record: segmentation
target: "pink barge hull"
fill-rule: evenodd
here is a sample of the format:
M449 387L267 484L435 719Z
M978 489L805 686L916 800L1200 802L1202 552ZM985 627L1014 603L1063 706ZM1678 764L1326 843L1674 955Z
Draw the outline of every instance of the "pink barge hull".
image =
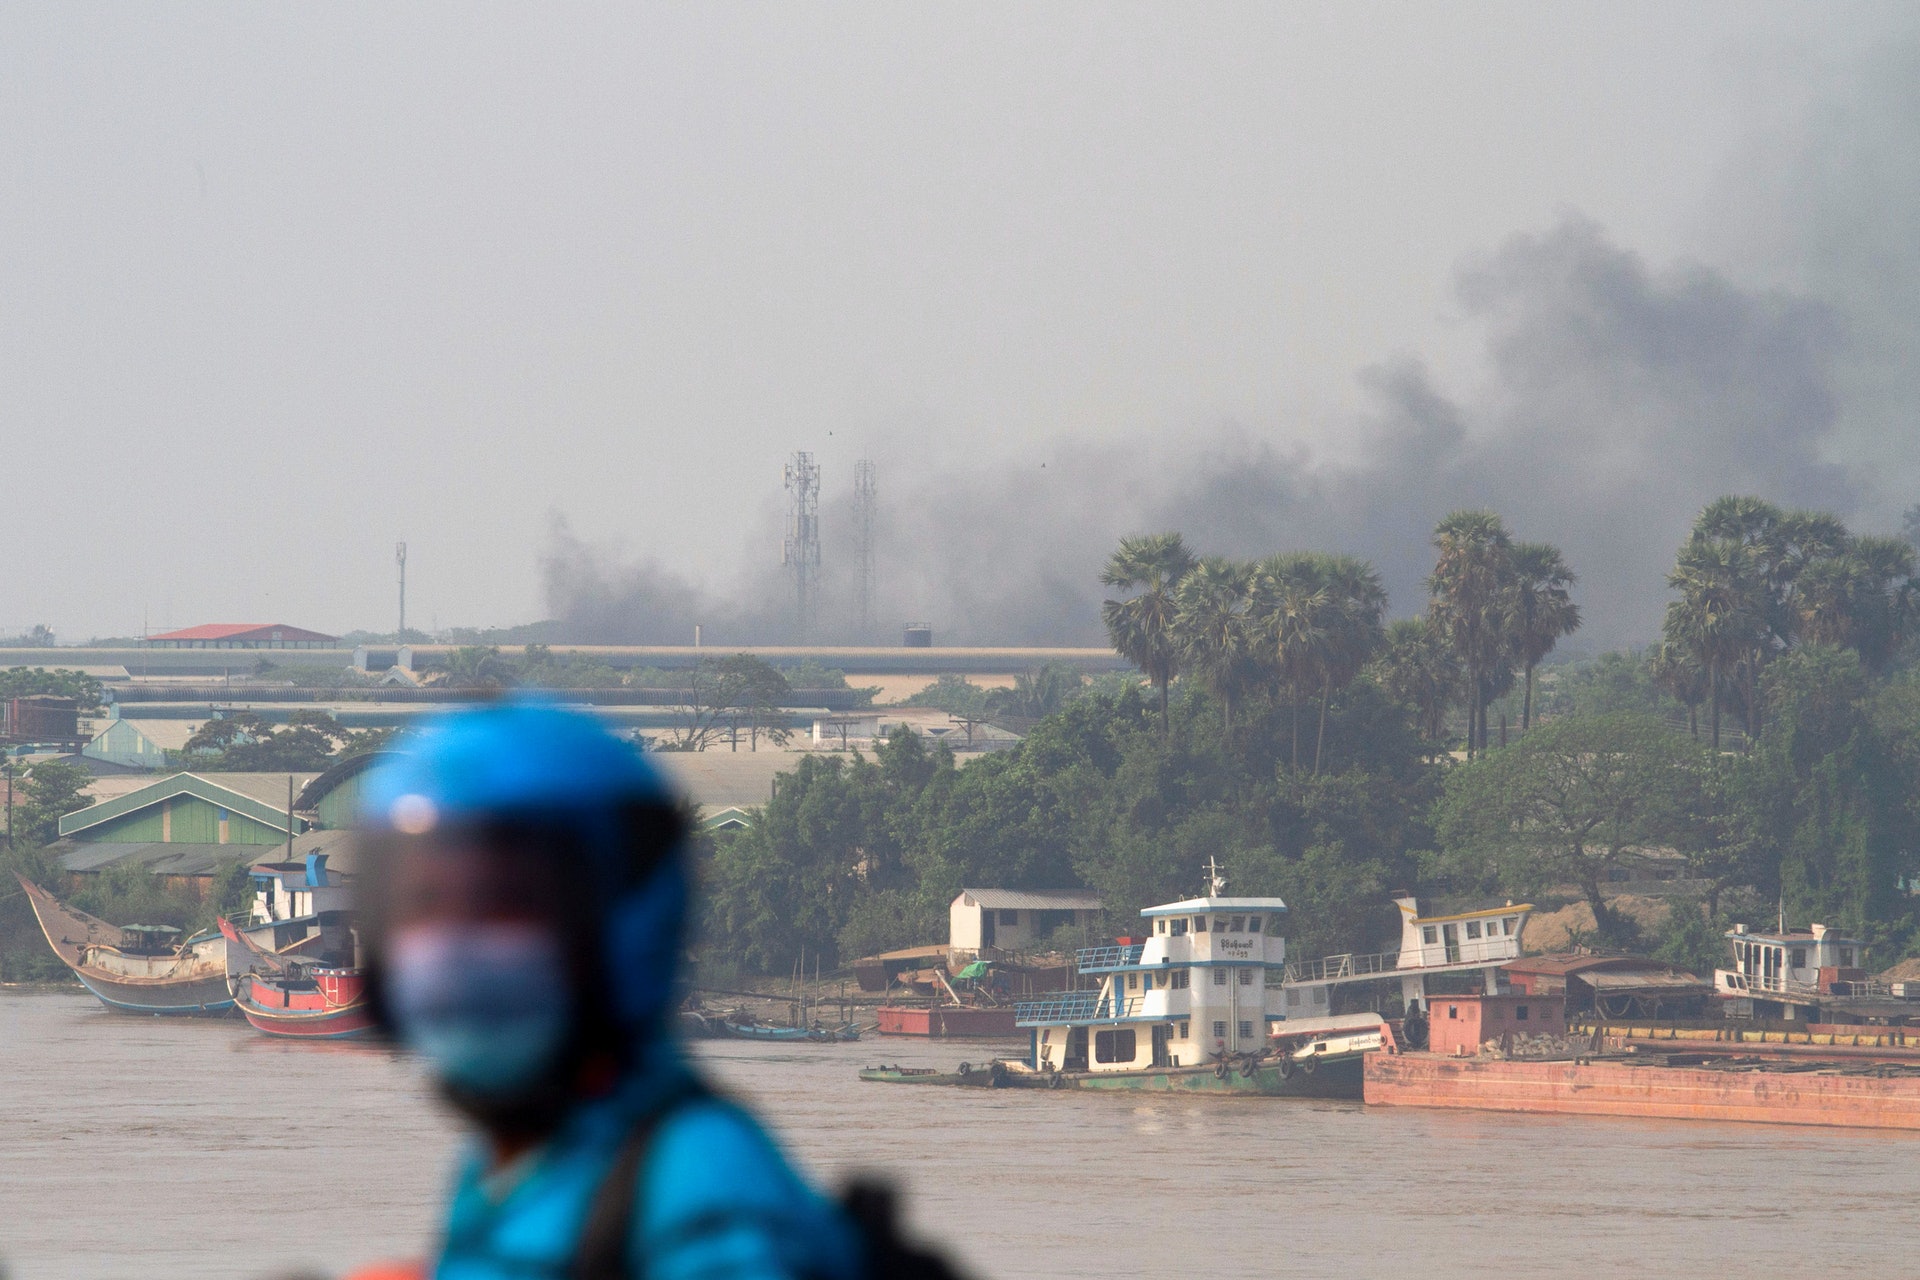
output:
M1366 1057L1363 1092L1367 1104L1573 1115L1603 1115L1911 1130L1920 1130L1920 1073L1868 1074L1873 1068L1835 1063L1813 1070L1737 1069L1598 1061L1585 1063L1486 1060L1422 1054L1373 1053Z

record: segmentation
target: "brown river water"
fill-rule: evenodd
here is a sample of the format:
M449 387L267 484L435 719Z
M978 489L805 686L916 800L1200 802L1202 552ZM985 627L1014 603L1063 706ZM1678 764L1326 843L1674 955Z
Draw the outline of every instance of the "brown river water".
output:
M960 1257L977 1277L1120 1277L1197 1270L1247 1276L1326 1276L1344 1272L1430 1276L1723 1274L1833 1256L1886 1275L1920 1273L1920 1137L1837 1130L1375 1110L1357 1104L919 1088L860 1083L857 1068L876 1061L945 1066L989 1055L982 1046L892 1040L839 1046L701 1045L697 1052L727 1089L757 1104L808 1170L831 1183L858 1167L891 1171L906 1185L913 1221ZM297 1269L330 1276L368 1259L416 1254L425 1246L458 1135L405 1062L383 1049L270 1042L239 1023L124 1018L82 994L0 991L0 1264L9 1280L272 1277Z

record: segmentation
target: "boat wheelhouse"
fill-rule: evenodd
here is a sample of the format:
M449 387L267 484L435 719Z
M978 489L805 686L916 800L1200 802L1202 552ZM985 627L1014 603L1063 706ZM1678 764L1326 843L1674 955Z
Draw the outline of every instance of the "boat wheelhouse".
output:
M1830 1020L1852 1020L1870 1016L1905 1018L1908 1008L1889 999L1890 994L1871 981L1864 967L1866 945L1817 922L1805 930L1752 931L1740 924L1725 934L1732 948L1733 968L1715 970L1715 991L1729 1002L1726 1010L1731 1016L1814 1021L1822 1020L1824 1009Z

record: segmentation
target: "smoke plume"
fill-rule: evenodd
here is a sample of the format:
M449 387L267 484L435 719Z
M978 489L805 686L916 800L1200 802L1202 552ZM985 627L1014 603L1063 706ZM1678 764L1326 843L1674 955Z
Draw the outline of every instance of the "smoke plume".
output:
M1362 441L1354 463L1318 456L1277 430L1216 421L1135 443L1059 441L1040 464L1006 462L935 474L883 458L886 497L877 549L879 634L862 637L852 618L851 498L822 503L826 541L817 642L897 641L901 621L928 621L942 644L1101 644L1099 568L1121 535L1177 528L1201 551L1239 556L1314 548L1363 555L1381 571L1398 615L1424 608L1430 529L1450 509L1485 505L1503 513L1517 537L1558 543L1578 573L1587 624L1576 643L1580 650L1644 642L1655 634L1666 595L1664 576L1695 512L1721 493L1755 493L1781 503L1853 513L1860 492L1823 451L1838 419L1833 369L1844 348L1839 316L1809 297L1749 289L1697 263L1654 269L1588 221L1571 217L1541 234L1519 235L1459 268L1457 301L1485 333L1491 380L1471 398L1447 395L1418 359L1396 359L1360 373L1370 408L1347 428ZM684 644L700 622L710 643L780 643L794 640L791 590L771 565L731 596L711 596L659 565L625 563L585 545L557 523L544 563L548 604L571 640ZM778 545L772 521L756 545Z

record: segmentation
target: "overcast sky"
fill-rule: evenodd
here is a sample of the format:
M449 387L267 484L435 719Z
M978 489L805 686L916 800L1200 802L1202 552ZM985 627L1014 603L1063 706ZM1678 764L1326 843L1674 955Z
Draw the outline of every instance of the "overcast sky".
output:
M1809 364L1785 417L1748 445L1735 423L1710 447L1751 454L1792 436L1786 471L1750 473L1783 500L1830 499L1862 527L1890 527L1920 492L1914 445L1916 184L1912 6L1825 3L1247 5L103 6L0 6L0 516L0 630L46 621L67 640L212 621L281 621L333 631L393 626L393 542L411 544L411 622L511 625L555 610L555 548L617 566L647 561L719 600L777 563L781 465L790 449L816 451L832 505L863 451L879 462L888 511L894 613L969 609L913 579L945 570L897 547L965 539L973 519L1005 529L1048 500L1041 463L1084 488L1058 504L1095 549L1136 521L1186 519L1167 478L1195 464L1232 473L1246 456L1319 478L1328 534L1380 558L1386 531L1347 494L1371 487L1387 400L1440 396L1466 438L1520 449L1538 424L1509 406L1637 395L1638 375L1607 373L1564 385L1554 357L1521 351L1541 325L1527 273L1607 262L1656 303L1711 294L1760 367L1785 343ZM1609 561L1600 499L1553 528L1554 505L1523 498L1582 457L1567 441L1514 491L1524 537L1566 539L1602 610L1594 636L1630 640L1646 619L1621 601L1662 591L1648 552ZM1644 515L1665 549L1719 472L1711 457ZM1046 523L982 554L1045 559ZM1224 550L1259 539L1238 525L1214 533Z

